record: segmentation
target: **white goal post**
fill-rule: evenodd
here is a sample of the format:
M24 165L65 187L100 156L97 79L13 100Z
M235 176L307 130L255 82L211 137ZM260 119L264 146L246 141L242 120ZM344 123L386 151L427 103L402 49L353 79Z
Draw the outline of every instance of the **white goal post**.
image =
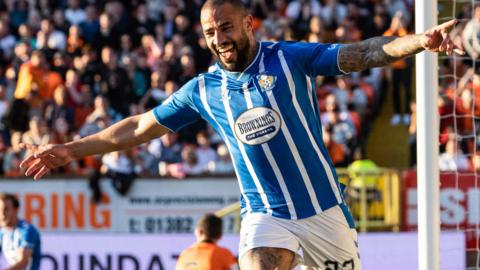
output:
M426 52L422 52L416 56L416 82L417 116L417 171L418 203L418 248L419 270L440 270L440 245L439 241L440 227L439 182L439 172L438 168L439 158L439 122L437 98L438 98L438 61L437 54ZM422 33L427 29L437 24L437 0L415 0L415 29L416 33Z

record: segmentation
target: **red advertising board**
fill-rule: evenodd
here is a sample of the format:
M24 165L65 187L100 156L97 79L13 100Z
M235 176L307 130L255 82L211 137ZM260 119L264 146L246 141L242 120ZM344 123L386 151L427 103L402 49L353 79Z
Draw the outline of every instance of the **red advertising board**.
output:
M442 230L448 230L461 231L465 232L467 245L467 249L476 249L480 248L478 233L480 229L480 174L473 172L442 172L440 175L440 212L441 226ZM401 226L403 231L412 231L417 230L417 178L416 171L412 170L404 172L401 190L401 211L402 221Z

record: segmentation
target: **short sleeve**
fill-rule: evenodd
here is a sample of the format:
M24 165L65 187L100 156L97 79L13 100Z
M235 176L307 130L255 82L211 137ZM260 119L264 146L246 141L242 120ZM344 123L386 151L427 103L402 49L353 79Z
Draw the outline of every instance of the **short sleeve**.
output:
M285 42L282 46L284 53L290 55L299 64L304 67L306 72L311 76L316 76L320 75L327 76L332 76L346 74L340 68L338 62L338 57L339 51L342 46L341 44L326 44L318 43L296 42Z
M37 231L31 226L29 226L27 227L21 231L21 238L19 243L19 247L21 248L25 248L32 249L35 247L35 243L39 242L38 241L39 235Z
M187 83L180 89L168 98L160 105L154 108L153 111L156 121L161 125L175 132L192 122L193 122L201 117L193 102L193 93L198 87L198 81L195 77Z

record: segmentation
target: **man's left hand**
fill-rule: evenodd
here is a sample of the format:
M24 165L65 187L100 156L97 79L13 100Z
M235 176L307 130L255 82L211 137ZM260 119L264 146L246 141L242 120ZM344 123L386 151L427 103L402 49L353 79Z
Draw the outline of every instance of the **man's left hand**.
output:
M454 52L463 56L465 53L462 48L457 47L449 37L449 33L450 29L456 25L458 21L456 19L452 19L452 20L431 28L421 35L422 37L421 42L421 46L426 50L433 52L444 52L448 55L452 55Z

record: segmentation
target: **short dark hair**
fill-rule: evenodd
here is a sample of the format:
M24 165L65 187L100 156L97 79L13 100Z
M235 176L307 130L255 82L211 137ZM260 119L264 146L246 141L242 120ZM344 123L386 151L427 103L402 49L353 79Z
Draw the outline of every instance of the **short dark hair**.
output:
M14 194L8 193L4 193L0 192L0 200L2 201L6 201L10 200L12 203L14 208L18 209L20 207L20 203L16 196Z
M221 238L222 234L222 219L211 213L209 213L200 218L200 219L197 224L197 228L203 230L205 235L206 240L217 240Z
M243 12L245 15L249 13L248 12L247 8L243 2L242 0L207 0L203 5L201 9L202 11L204 8L211 7L217 7L225 4L229 4L236 8L239 11Z

